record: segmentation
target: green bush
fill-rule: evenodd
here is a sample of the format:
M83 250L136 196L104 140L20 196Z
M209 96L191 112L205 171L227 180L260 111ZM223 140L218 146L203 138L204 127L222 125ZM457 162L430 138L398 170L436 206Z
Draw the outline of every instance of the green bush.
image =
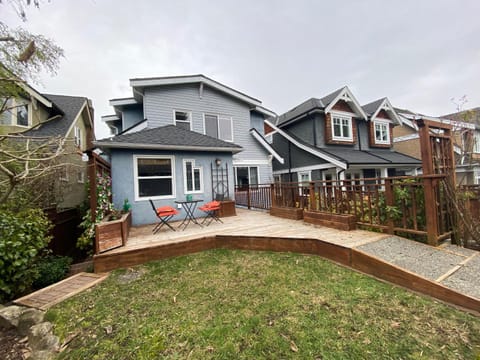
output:
M45 249L51 239L48 233L52 225L41 209L32 209L16 212L15 213L9 210L1 209L0 212L0 301L9 300L29 289L37 276L37 271L35 267L36 262L43 249Z
M33 286L35 289L39 289L55 283L65 278L69 270L70 265L72 261L71 257L59 256L53 256L49 255L39 260L36 266L37 274L37 279L33 282Z

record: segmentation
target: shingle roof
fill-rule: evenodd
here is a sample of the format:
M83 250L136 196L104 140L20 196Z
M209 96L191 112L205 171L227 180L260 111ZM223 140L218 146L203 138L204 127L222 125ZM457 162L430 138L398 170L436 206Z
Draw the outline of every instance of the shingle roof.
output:
M399 153L395 151L386 149L384 150L363 150L339 148L323 148L322 150L343 160L350 164L370 164L381 165L379 164L387 165L391 164L408 165L421 165L421 161L415 158Z
M345 89L345 87L343 87L325 96L320 99L321 101L324 105L326 107Z
M69 96L48 94L41 94L54 103L61 112L56 111L61 117L49 121L41 124L40 125L26 131L22 134L32 136L65 136L68 130L78 115L84 104L87 99L84 97Z
M386 98L382 98L377 100L362 106L362 108L366 114L370 116L373 115L378 108L383 102L385 99Z
M238 145L195 132L183 129L174 125L168 125L166 126L147 129L132 133L118 135L111 138L103 139L96 141L95 144L101 147L110 148L138 148L182 150L217 151L239 152L243 148Z
M310 98L297 106L278 117L276 124L278 126L283 124L294 118L314 109L322 109L326 107L321 100L316 98Z

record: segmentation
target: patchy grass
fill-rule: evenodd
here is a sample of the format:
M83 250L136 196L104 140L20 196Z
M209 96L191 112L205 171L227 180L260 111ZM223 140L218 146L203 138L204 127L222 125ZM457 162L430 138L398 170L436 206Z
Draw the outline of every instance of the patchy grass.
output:
M149 359L153 358L184 359L268 359L291 358L314 359L357 359L361 358L392 359L478 359L480 352L480 322L478 318L445 305L375 280L316 257L285 253L250 252L215 250L192 255L154 262L126 270L116 271L100 285L58 305L48 311L47 318L55 324L55 332L64 340L73 338L60 357L67 359Z

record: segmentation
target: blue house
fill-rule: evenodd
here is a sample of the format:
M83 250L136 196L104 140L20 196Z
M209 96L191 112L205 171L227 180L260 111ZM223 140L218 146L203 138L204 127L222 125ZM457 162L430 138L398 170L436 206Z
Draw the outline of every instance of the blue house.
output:
M207 202L213 199L234 199L234 186L249 185L272 182L272 160L283 161L264 138L264 120L276 114L263 107L260 101L202 75L130 79L133 97L109 100L115 113L101 118L109 126L114 136L98 141L94 144L109 153L112 167L112 188L114 205L119 208L127 197L132 206L134 225L154 223L155 217L148 200L152 199L157 206L169 205L177 208L175 200L185 200L188 195Z

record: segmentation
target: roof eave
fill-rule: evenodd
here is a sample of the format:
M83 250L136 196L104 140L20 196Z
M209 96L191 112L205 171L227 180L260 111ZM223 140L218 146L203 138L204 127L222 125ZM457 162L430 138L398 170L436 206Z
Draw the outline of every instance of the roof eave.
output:
M107 148L132 149L141 149L158 150L181 151L193 151L216 152L231 152L234 154L244 150L240 147L233 147L229 148L221 147L203 147L199 146L173 145L150 144L134 143L128 143L109 141L96 141L92 143L96 146Z

